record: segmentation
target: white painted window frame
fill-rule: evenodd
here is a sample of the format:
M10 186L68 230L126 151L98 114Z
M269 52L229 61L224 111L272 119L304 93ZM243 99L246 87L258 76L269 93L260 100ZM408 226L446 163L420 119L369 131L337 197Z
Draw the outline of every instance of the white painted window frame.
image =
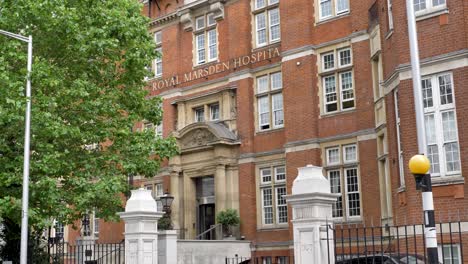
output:
M319 15L319 21L325 21L332 18L337 17L339 17L350 13L350 1L346 0L348 8L341 11L338 10L338 1L340 0L317 0L317 1L319 12L318 17ZM322 3L324 3L325 2L330 2L330 8L331 10L330 15L323 16Z
M431 177L447 177L461 174L461 165L460 148L457 117L456 107L455 103L456 97L453 76L452 72L445 72L437 74L422 77L421 81L430 80L432 88L432 100L433 104L432 107L424 108L424 116L434 115L436 143L438 148L439 162L439 173L431 173ZM456 140L451 142L456 142L458 146L458 161L460 170L449 172L447 172L447 168L445 150L445 143L443 132L442 113L452 111L454 112ZM439 77L443 76L449 76L452 90L452 103L444 105L441 105L440 100L440 88Z
M275 43L281 41L281 16L279 6L278 7L279 0L264 0L264 6L257 6L257 0L254 0L253 6L254 8L253 12L254 20L255 43L256 47L261 47ZM271 14L273 10L277 10L278 14L278 24L271 24ZM279 29L279 34L278 38L272 39L271 28L278 25ZM265 42L259 43L259 32L265 29ZM258 18L262 15L265 21L265 28L259 28Z
M196 60L195 61L195 65L200 65L218 60L219 56L219 45L217 28L216 21L213 13L209 13L202 15L195 18L194 43L195 47L194 51ZM214 42L211 40L210 35L213 31L215 35ZM215 56L212 56L210 49L213 49L214 46L215 52ZM203 45L199 44L199 40L203 39ZM199 58L202 51L204 59ZM211 17L212 19L212 23L210 23Z
M284 115L284 99L282 89L282 71L275 71L269 73L265 75L257 76L255 80L255 91L257 92L256 97L257 108L258 130L256 130L260 132L274 129L278 129L284 127L285 120ZM281 82L280 86L276 87L272 87L272 76L277 74L281 74L280 78ZM277 107L274 102L273 99L274 96L279 96L281 94L282 103L281 107ZM259 91L258 86L259 88L260 79L264 79L267 80L267 84L266 89ZM282 112L282 124L277 124L275 118L275 113L279 113L277 112ZM268 110L264 109L261 110L260 105L261 105L260 100L266 100L268 104ZM262 123L261 114L268 114L268 122ZM266 125L270 127L263 129L261 127Z

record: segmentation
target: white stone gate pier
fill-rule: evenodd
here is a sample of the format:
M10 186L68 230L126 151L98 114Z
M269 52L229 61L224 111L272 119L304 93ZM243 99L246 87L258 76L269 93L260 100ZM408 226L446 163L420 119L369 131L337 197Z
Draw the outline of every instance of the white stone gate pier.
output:
M292 219L294 239L294 246L295 264L325 263L335 263L334 258L333 233L330 229L326 228L326 224L331 224L332 212L332 206L337 199L338 195L331 193L329 181L324 177L322 168L311 165L306 166L298 169L299 173L293 184L291 195L286 196L287 202L291 205L293 213ZM328 233L328 241L327 238L327 231ZM330 262L328 261L330 256Z
M157 226L158 220L162 217L163 213L157 211L157 206L156 202L151 195L151 191L141 188L137 190L132 190L131 196L126 205L125 212L120 213L120 217L125 223L125 264L158 264L158 231Z

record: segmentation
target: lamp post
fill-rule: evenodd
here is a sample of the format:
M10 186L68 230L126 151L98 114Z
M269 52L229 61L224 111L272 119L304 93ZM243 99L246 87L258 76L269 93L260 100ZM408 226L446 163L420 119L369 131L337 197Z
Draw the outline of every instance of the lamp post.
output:
M173 197L169 192L166 191L160 198L161 202L163 206L163 210L170 218L171 210L171 205L174 199L174 195Z
M410 171L414 175L416 183L416 189L422 191L423 206L424 218L424 228L425 242L426 248L429 264L438 264L437 237L435 224L435 220L432 189L431 177L428 172L430 169L430 161L426 156L422 155L415 155L410 159L409 164Z
M22 203L21 237L20 254L20 264L26 264L27 262L28 227L29 188L30 148L30 126L31 104L31 81L32 57L32 36L26 37L6 31L0 29L0 34L22 41L28 43L27 75L26 90L26 97L27 101L25 119L25 128L24 151L23 174Z

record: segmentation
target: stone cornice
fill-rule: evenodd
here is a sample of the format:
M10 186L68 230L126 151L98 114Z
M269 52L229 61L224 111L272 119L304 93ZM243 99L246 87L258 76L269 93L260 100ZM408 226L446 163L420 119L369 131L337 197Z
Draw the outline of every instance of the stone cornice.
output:
M431 71L425 72L427 68L441 64L448 63L454 63L448 67L443 67L445 71L448 71L458 67L464 67L468 66L468 49L460 50L427 58L421 59L420 63L421 65L421 75L426 75L436 73ZM401 80L411 79L411 67L410 63L405 63L397 66L389 77L381 83L384 88L385 95L389 93L398 85Z

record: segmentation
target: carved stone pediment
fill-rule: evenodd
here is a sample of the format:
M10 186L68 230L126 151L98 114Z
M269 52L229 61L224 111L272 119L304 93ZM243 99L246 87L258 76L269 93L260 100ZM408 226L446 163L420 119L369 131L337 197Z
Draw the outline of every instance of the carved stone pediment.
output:
M188 126L175 133L175 137L178 139L180 147L182 151L200 148L210 147L217 144L234 145L238 145L240 143L236 135L231 131L222 123L208 122L202 122L198 123L195 123Z
M205 129L199 128L198 128L185 135L180 141L182 148L186 149L187 148L200 147L210 145L210 144L215 142L216 141L216 137L209 131Z

